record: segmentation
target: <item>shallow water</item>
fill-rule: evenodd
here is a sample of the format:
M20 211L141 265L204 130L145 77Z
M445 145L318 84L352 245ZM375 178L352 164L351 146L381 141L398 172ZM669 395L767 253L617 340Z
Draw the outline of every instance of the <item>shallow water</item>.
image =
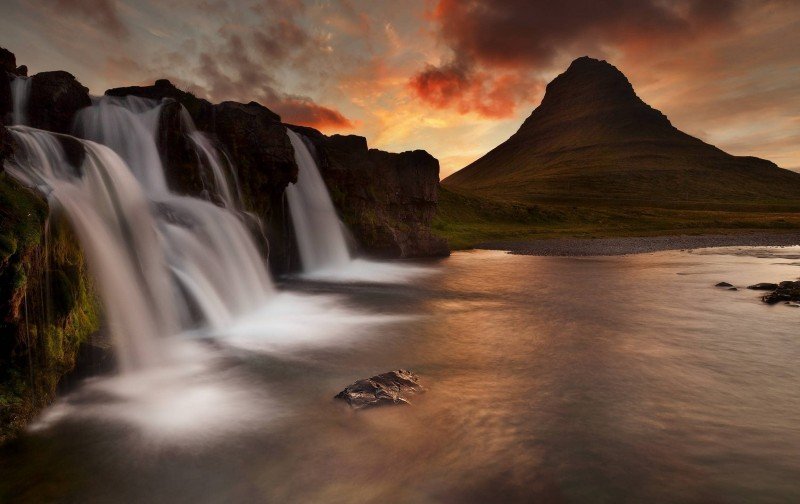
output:
M291 281L283 286L293 292L286 302L300 313L283 322L279 310L265 311L263 334L249 326L204 342L189 340L175 343L187 352L186 364L137 378L95 379L51 408L26 436L0 450L0 501L23 502L453 502L800 502L800 334L800 309L763 305L754 291L730 292L713 287L720 280L742 287L756 282L792 279L800 276L800 248L665 252L635 256L574 258L517 256L496 252L462 252L430 267L438 271L404 285ZM354 379L401 367L416 371L429 391L413 400L415 405L354 413L330 398ZM324 300L316 315L307 319L291 298ZM291 331L305 335L301 345L290 344Z

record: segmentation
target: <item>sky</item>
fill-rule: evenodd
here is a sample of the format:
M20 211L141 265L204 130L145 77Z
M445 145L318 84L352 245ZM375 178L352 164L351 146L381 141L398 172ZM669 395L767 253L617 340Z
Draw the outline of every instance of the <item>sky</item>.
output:
M162 77L210 101L257 101L282 115L283 121L316 127L326 133L357 134L367 137L370 146L394 152L424 148L440 160L442 177L467 165L513 134L541 100L547 82L566 69L573 59L585 55L608 60L626 74L641 98L667 115L675 126L733 154L766 157L784 168L800 169L800 2L791 0L385 0L0 0L0 46L11 50L30 71L67 70L97 95L114 86L149 84Z

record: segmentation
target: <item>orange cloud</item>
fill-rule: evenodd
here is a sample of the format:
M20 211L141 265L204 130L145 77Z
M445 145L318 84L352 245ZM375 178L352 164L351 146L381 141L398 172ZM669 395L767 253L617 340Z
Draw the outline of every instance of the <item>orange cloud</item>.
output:
M515 114L518 104L532 96L537 96L541 88L541 83L520 73L508 73L493 75L487 72L476 72L463 69L456 65L441 67L430 66L410 79L408 86L417 97L438 109L452 108L463 114L473 112L483 117L495 119L511 117Z
M321 130L332 129L352 129L356 126L339 111L317 104L309 99L301 97L286 97L279 103L274 105L274 109L281 115L283 121L288 123L313 127Z

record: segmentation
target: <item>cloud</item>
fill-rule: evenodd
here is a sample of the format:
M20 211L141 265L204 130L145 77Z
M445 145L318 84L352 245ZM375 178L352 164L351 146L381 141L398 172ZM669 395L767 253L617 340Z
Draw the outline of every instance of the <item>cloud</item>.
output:
M610 50L643 53L666 44L683 44L730 25L742 4L742 0L607 0L601 3L594 0L566 0L555 3L543 0L474 0L467 2L455 0L440 0L428 15L437 28L438 38L453 52L450 60L438 65L428 65L411 78L409 86L417 97L437 108L451 107L463 113L475 111L486 117L506 117L512 114L518 103L532 99L532 84L538 82L532 75L548 68L563 52L604 54Z
M189 86L214 101L234 100L243 101L255 100L280 114L284 121L324 129L330 128L349 129L354 127L354 123L338 110L318 104L310 97L282 92L276 88L280 85L269 69L291 61L304 46L311 43L312 38L291 20L283 19L274 24L263 26L249 33L238 30L232 32L222 31L218 40L222 43L198 55L196 73L206 83Z
M337 129L351 129L355 127L354 123L337 110L316 104L310 99L306 97L298 97L285 95L274 106L276 112L280 114L284 122L314 127L320 129L336 128Z
M487 72L479 72L469 67L464 67L457 64L450 64L440 67L429 65L426 69L410 79L409 86L414 94L437 109L453 108L463 114L474 112L486 118L504 118L513 116L516 110L517 104L527 96L538 93L543 87L541 81L527 77L519 73L492 74Z
M123 22L120 16L117 4L115 0L54 0L56 1L46 3L55 11L53 15L58 15L67 14L75 17L79 17L110 35L120 38L127 38L129 35L129 30Z

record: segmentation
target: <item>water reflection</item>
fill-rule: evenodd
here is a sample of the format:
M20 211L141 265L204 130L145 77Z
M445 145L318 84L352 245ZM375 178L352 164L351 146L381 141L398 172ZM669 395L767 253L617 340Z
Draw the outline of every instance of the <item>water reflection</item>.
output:
M121 427L112 417L98 423L81 416L33 433L0 452L0 497L15 496L15 502L39 502L68 496L71 501L222 502L791 502L800 500L800 409L797 322L800 312L784 306L764 306L753 291L730 292L712 287L721 280L738 285L796 278L800 248L677 252L606 258L524 257L492 252L458 253L440 266L441 272L404 285L288 283L303 294L337 294L343 306L383 321L359 320L344 344L305 345L290 355L265 348L209 348L225 365L210 365L202 376L212 383L237 383L236 391L260 390L268 400L250 402L242 413L253 428L227 430L218 442L198 446L185 440L152 451L143 446L154 437ZM330 398L351 380L401 366L419 372L428 390L409 407L354 413Z

